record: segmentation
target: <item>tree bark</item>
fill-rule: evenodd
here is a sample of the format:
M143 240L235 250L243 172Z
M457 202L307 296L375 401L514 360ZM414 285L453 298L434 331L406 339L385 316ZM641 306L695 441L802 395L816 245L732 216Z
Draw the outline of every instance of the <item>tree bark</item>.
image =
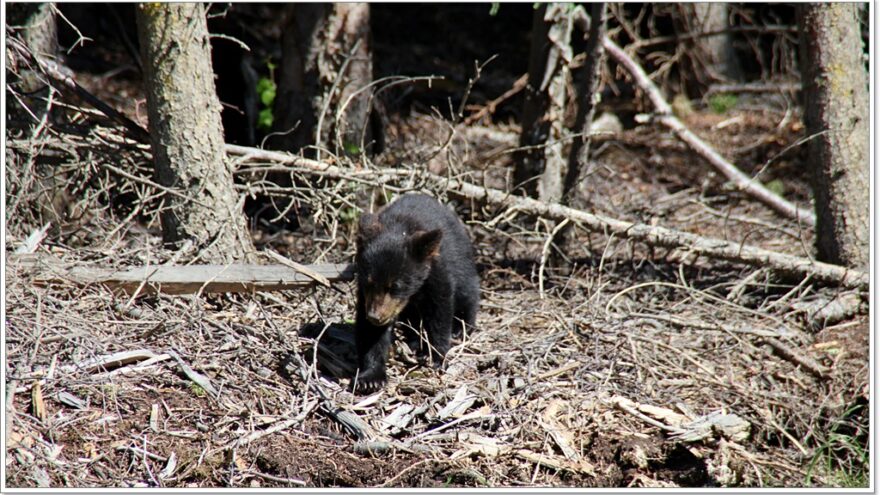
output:
M11 159L7 162L8 173L19 174L25 184L30 184L37 200L31 204L41 223L45 222L52 223L52 235L60 233L62 224L70 220L73 215L73 200L67 188L67 178L65 174L60 174L53 165L30 155L23 161ZM41 132L44 122L52 118L53 89L43 80L41 72L23 65L18 66L7 59L7 82L20 96L7 98L7 126L15 127L20 121L29 132ZM8 33L21 41L36 59L56 63L59 48L57 38L57 21L54 3L9 3L7 14Z
M742 79L742 71L733 48L733 39L730 33L726 33L695 40L696 43L701 44L708 53L711 59L709 68L713 73L714 78L738 81ZM727 3L715 2L697 2L689 5L693 10L696 27L699 32L712 32L724 30L728 27L729 8Z
M53 3L9 3L7 23L10 33L19 35L21 39L34 55L42 58L55 59L58 53L57 32L57 23ZM24 91L31 92L38 88L34 86L30 86ZM42 86L38 81L33 81Z
M581 99L576 118L575 128L580 134L573 139L568 159L568 167L565 177L562 204L577 207L573 201L578 184L584 179L583 175L587 164L591 141L590 130L595 112L595 107L599 97L599 85L601 77L601 70L604 59L604 52L602 41L605 35L606 15L607 9L604 1L591 4L591 22L588 41L586 49L587 59L583 69L585 76L583 80L583 86L579 92Z
M568 4L553 3L541 5L534 13L527 85L525 91L520 147L524 148L515 154L514 184L529 196L548 201L558 201L562 194L562 179L566 166L564 153L565 141L568 135L564 119L567 102L567 90L571 79L568 64L571 59L570 39L573 23Z
M165 207L161 215L164 241L177 249L189 239L200 251L199 257L210 262L223 263L251 259L254 250L233 185L230 167L223 150L224 145L219 102L216 93L211 62L205 7L201 4L171 3L167 4L139 4L137 8L137 23L143 61L151 141L158 183L181 192L187 199L169 193L164 196Z
M859 28L858 3L823 3L800 5L798 13L801 41L801 66L804 91L804 118L807 135L813 137L809 143L809 165L813 172L813 185L817 218L817 251L820 260L867 270L869 263L870 219L869 119L868 75L862 59L864 51Z
M569 152L567 170L565 176L560 204L580 209L584 206L577 201L578 185L583 181L587 166L591 142L590 130L599 96L599 86L604 55L602 40L605 35L606 15L607 9L604 1L591 4L589 36L586 48L587 59L583 69L584 73L583 85L578 92L581 100L578 106L575 128L579 133L573 140ZM570 222L559 230L553 241L564 251L572 236L572 228ZM554 263L558 260L553 256Z
M317 150L306 155L320 157L322 148L336 154L355 155L370 148L372 138L369 120L372 92L368 85L372 82L372 57L369 3L310 3L292 5L287 10L287 21L282 37L282 61L279 74L278 93L274 109L274 131L279 133L268 141L272 148L295 152L313 144Z

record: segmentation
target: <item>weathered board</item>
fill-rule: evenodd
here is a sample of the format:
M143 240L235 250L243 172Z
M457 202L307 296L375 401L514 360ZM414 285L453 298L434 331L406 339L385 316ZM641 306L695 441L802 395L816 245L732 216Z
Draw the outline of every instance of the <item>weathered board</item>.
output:
M33 282L41 285L61 281L71 281L78 284L101 284L130 293L140 290L144 294L178 294L269 291L295 289L316 285L315 274L331 282L351 281L354 277L354 264L328 264L306 265L303 271L281 264L265 265L239 264L221 265L167 265L109 268L66 263L52 256L29 254L27 255L7 255L7 266L33 272Z

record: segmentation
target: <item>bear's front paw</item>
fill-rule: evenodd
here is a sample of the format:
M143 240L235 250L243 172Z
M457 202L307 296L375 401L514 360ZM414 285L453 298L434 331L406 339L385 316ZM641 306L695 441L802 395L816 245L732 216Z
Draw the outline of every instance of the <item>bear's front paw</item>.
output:
M351 383L352 391L358 394L371 394L382 390L387 382L387 378L384 371L376 370L363 373L359 373Z
M431 368L439 371L445 369L444 362L444 358L437 355L430 356L426 354L420 354L418 357L419 364L422 366Z

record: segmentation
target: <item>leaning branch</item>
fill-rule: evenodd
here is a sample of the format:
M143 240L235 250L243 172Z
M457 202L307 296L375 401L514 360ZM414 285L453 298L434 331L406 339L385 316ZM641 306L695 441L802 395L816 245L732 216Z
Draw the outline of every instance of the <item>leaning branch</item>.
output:
M277 164L288 165L287 171L305 173L343 180L363 182L380 185L402 182L430 183L452 195L496 206L515 209L522 212L558 221L569 219L587 229L639 241L651 245L685 250L696 255L770 268L780 273L800 277L810 275L815 279L849 288L868 290L870 277L861 271L719 239L706 237L662 227L633 223L585 212L553 203L542 202L531 198L516 196L500 190L478 186L458 179L443 177L420 170L387 168L357 171L295 156L290 154L226 144L226 151L237 158L238 166L256 171L265 170L263 163L270 162L272 170L281 170Z
M813 228L816 224L815 214L794 204L775 194L741 171L690 130L674 115L671 107L664 99L659 89L648 76L638 63L619 46L606 36L603 40L603 46L610 55L633 76L634 81L648 96L656 108L657 113L656 120L671 130L684 142L705 159L718 171L735 184L738 189L769 207L783 216L805 222Z

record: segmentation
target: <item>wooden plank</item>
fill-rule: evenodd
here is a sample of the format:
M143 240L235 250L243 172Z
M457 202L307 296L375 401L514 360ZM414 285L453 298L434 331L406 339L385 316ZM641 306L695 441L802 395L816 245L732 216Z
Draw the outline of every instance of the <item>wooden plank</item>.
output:
M221 265L167 265L109 268L69 264L47 255L8 255L7 260L8 265L32 272L34 283L41 285L62 281L70 281L83 285L97 283L132 294L143 284L141 293L152 294L159 292L166 294L215 293L287 290L313 286L317 283L314 277L284 265L257 265L243 264ZM305 266L309 270L331 282L346 282L354 279L354 264L319 264Z

